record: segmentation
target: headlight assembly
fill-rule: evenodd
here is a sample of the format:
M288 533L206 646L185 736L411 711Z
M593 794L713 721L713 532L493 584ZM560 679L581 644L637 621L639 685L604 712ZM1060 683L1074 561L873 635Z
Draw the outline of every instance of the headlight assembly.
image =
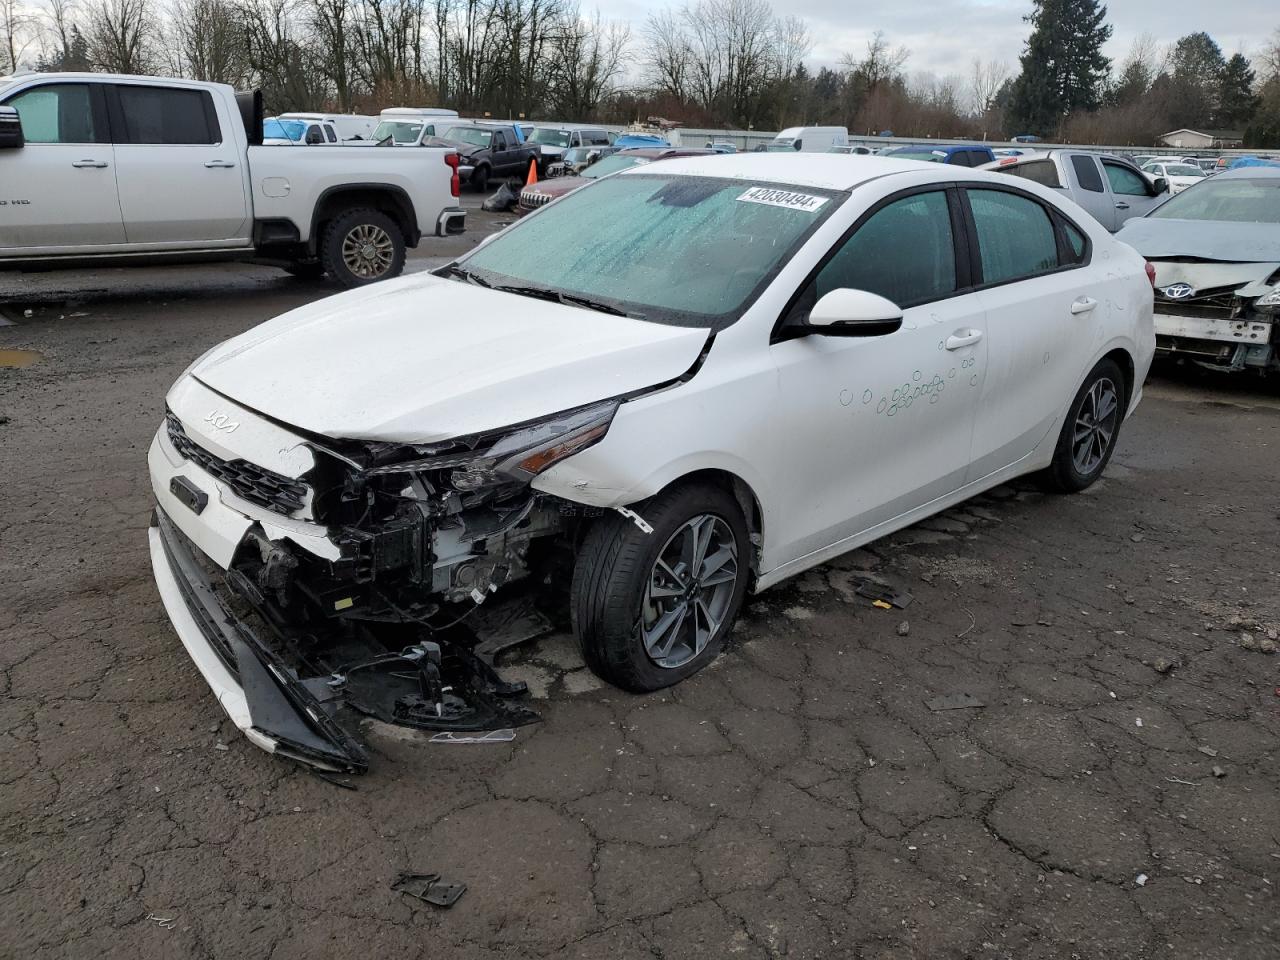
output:
M489 445L470 452L421 457L379 466L365 471L366 476L402 474L449 470L449 482L459 491L469 491L512 482L526 483L555 464L599 442L606 434L620 404L619 400L608 400L554 415L519 426L497 436Z
M1269 313L1280 313L1280 285L1277 286L1254 302L1254 308Z

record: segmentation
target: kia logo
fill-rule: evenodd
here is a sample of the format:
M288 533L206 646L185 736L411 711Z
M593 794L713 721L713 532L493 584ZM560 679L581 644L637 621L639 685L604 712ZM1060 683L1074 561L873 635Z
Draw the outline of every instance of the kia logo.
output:
M1171 300L1184 300L1192 297L1195 293L1195 289L1187 283L1177 283L1162 288L1160 291L1165 298Z
M231 420L229 416L216 410L214 410L205 416L204 421L217 429L230 433L239 427L239 422Z

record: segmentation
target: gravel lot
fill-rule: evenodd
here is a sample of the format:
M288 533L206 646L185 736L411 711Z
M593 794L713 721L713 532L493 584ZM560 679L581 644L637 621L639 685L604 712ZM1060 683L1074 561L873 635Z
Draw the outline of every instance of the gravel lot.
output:
M444 746L368 728L373 770L348 791L259 752L234 732L171 631L152 585L144 532L151 507L144 457L171 381L207 346L326 292L262 267L207 267L0 276L0 370L0 889L2 957L649 958L793 957L962 958L1277 957L1280 953L1280 658L1258 650L1280 623L1276 474L1280 456L1280 387L1162 374L1152 380L1104 481L1079 497L1044 496L1029 483L1002 489L754 598L727 654L705 673L660 696L622 695L587 674L567 637L550 637L509 657L507 672L530 682L546 720L503 745ZM470 888L453 910L440 911L388 890L400 870L438 871ZM916 597L908 610L880 611L852 594L851 577L865 569L902 582ZM465 248L503 219L475 214L464 237L421 252L438 258ZM961 692L985 706L934 712L925 701Z

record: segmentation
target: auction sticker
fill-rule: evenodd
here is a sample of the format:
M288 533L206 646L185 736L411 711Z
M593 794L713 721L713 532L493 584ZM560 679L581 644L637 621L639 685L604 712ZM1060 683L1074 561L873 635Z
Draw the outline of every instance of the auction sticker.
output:
M812 212L818 210L827 202L828 198L780 189L763 187L755 187L749 189L737 198L738 201L754 203Z

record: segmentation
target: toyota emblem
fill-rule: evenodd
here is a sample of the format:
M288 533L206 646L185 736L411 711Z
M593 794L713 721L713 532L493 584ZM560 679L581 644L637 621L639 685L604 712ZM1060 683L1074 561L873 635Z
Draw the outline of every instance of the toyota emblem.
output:
M1195 289L1190 285L1186 283L1177 283L1164 287L1160 291L1165 298L1171 300L1184 300L1192 297L1195 293Z

